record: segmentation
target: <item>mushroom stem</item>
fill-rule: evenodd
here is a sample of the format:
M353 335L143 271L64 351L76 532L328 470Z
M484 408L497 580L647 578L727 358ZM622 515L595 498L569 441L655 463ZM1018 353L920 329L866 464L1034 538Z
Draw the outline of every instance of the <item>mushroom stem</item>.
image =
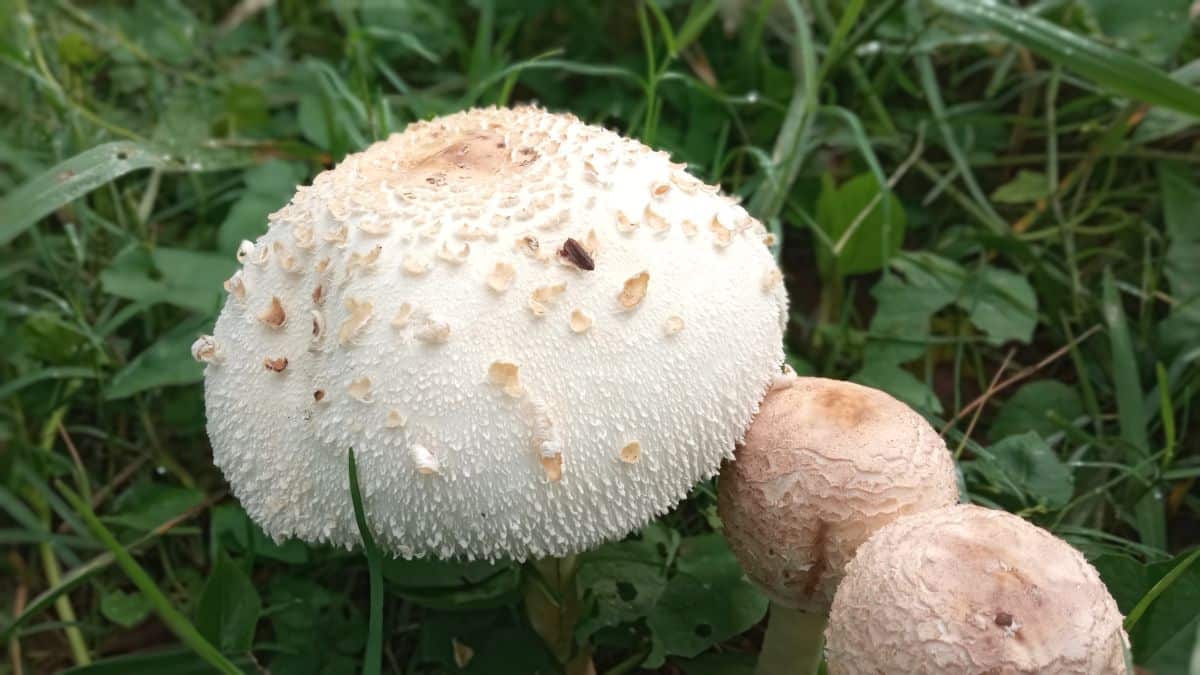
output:
M524 592L526 613L533 628L542 638L563 668L565 675L593 675L596 671L592 661L590 649L585 645L576 650L574 638L575 627L580 614L575 575L578 568L578 562L575 556L549 557L529 562Z
M769 620L756 670L756 675L805 675L817 673L823 656L823 632L827 622L826 614L804 612L772 602L770 606Z

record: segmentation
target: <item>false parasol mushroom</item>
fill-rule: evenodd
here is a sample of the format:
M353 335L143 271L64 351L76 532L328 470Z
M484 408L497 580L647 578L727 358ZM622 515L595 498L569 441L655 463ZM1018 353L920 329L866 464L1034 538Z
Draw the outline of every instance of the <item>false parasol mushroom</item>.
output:
M760 674L814 671L821 657L821 633L838 583L858 547L878 529L903 515L951 505L959 501L954 463L942 440L923 417L886 393L854 383L802 376L768 393L734 460L722 468L717 495L726 538L750 578L771 598L770 620L758 668Z
M566 556L629 533L673 507L699 479L713 476L743 435L781 364L787 298L765 229L734 201L644 145L572 117L526 107L472 110L412 125L321 174L270 218L267 233L237 250L242 267L225 285L229 295L212 335L197 340L192 355L205 363L205 402L214 458L248 513L270 536L352 547L360 542L348 485L347 452L355 451L367 523L380 547L396 555L520 560Z
M960 505L905 517L882 529L861 546L834 598L827 634L830 675L852 675L888 672L922 674L945 673L1052 673L1062 675L1105 675L1127 672L1124 654L1128 642L1117 606L1095 570L1076 549L1042 529L1010 513L968 505Z

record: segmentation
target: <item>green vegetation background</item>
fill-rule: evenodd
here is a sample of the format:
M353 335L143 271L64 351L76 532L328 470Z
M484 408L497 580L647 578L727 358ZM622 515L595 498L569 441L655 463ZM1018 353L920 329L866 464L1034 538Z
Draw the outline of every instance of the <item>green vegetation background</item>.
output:
M532 101L641 138L737 196L777 232L793 309L787 347L797 371L857 380L887 390L927 414L955 453L969 500L1014 511L1072 542L1096 564L1129 620L1135 661L1155 673L1200 673L1200 565L1191 565L1200 536L1197 394L1200 377L1200 102L1200 44L1187 0L1044 0L1017 5L964 0L634 1L539 0L275 2L0 0L0 460L0 673L207 673L218 649L238 668L282 674L356 673L372 650L395 672L533 673L559 668L523 611L522 595L546 586L534 568L508 564L383 561L383 640L367 646L368 571L361 553L269 541L245 516L210 460L198 367L187 355L191 340L212 325L239 240L257 236L299 183L411 121L474 106ZM721 537L712 484L701 484L685 504L637 536L581 555L572 596L581 610L572 640L594 649L599 672L747 673L753 664L767 602L743 578Z

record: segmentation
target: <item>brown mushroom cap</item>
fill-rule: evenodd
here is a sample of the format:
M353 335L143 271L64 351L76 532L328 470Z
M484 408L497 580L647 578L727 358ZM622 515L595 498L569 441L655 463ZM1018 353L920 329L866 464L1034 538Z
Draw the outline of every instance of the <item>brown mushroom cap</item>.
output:
M1008 513L970 505L960 505L903 518L886 527L861 546L837 592L826 632L830 675L889 673L1046 673L1096 675L1125 672L1124 646L1127 642L1119 610L1095 570L1076 549L1042 529Z
M748 574L776 603L792 608L823 613L827 611L845 566L861 543L882 526L903 515L952 505L959 500L953 461L940 437L920 415L884 392L848 382L802 376L787 387L769 392L732 463L725 464L719 477L719 508L728 541Z

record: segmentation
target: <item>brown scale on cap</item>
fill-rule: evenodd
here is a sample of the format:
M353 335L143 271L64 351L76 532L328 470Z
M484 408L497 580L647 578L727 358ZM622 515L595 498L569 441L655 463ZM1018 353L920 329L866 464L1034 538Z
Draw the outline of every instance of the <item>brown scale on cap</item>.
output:
M959 500L953 462L940 437L919 414L881 391L846 382L805 377L768 393L733 461L722 468L719 484L719 508L731 548L752 580L781 606L824 614L846 567L859 545L880 527L905 514L951 505Z
M592 271L596 268L592 256L585 247L576 240L572 238L567 238L557 252L558 256L578 268L585 271Z

